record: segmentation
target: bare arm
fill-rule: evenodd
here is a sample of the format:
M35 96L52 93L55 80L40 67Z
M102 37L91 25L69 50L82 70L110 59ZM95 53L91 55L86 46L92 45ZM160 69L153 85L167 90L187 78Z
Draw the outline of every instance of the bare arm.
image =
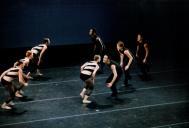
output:
M125 50L124 53L129 59L129 61L127 65L125 66L125 70L127 70L130 66L133 60L133 58L129 51L127 50Z
M95 70L94 69L92 76L93 80L93 84L95 79L96 73L97 72L99 68L98 64L97 63Z
M115 65L111 65L111 69L113 74L113 78L111 82L106 84L108 85L106 86L111 87L112 86L116 79L118 75L117 76L116 66Z
M120 66L123 67L123 62L124 56L121 52L120 54Z
M137 59L138 57L139 46L137 44L136 55Z
M19 83L25 86L27 86L27 84L24 79L23 76L23 74L22 69L19 69L18 73Z
M104 48L104 44L100 38L98 36L97 40L101 45L102 51Z
M13 67L17 67L16 66L18 63L18 61L16 61L13 66Z
M149 51L148 44L146 42L144 45L145 52L145 56L143 60L143 63L146 63L146 61L149 55Z
M47 46L43 47L43 48L39 56L38 66L40 64L41 60L42 57L47 48Z

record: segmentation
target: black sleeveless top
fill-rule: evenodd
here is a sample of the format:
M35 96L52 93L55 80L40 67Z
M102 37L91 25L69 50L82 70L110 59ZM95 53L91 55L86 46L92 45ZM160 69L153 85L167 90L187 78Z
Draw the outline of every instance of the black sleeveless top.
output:
M120 50L118 51L124 55L124 58L123 63L126 64L129 62L129 58L124 54L125 50L128 50L131 55L132 55L129 50L129 49L124 47L122 50Z
M138 53L139 60L140 59L144 59L146 52L144 46L145 44L149 44L145 41L144 41L141 43L137 42L137 46L139 46Z
M122 72L122 69L120 65L116 62L112 60L110 60L110 64L108 64L108 68L109 66L111 69L111 65L115 65L117 73L119 76Z
M86 64L84 68L82 69L88 71L92 74L89 76L91 76L97 66L97 64L95 62L91 61L84 63Z

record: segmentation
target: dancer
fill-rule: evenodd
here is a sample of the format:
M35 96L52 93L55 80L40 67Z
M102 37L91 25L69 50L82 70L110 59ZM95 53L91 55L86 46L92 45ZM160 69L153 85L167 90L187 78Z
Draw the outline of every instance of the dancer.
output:
M32 54L31 50L27 50L26 53L25 58L24 59L20 59L19 61L15 62L13 67L17 67L19 65L17 64L21 64L19 62L21 61L23 64L23 77L26 82L28 79L29 77L29 79L33 79L30 75L30 70L29 72L28 66L30 62L33 57L33 52ZM22 90L24 86L23 85L19 85L21 86L16 90L19 91L20 94L24 94L24 91Z
M9 96L1 106L2 109L11 110L13 105L14 105L13 101L15 97L15 96L21 98L23 97L16 88L16 87L13 83L13 79L14 81L17 77L18 78L18 82L22 85L24 86L28 86L28 84L26 80L24 80L23 76L23 72L22 70L24 66L23 62L19 61L17 65L18 65L18 66L10 68L2 73L0 77L0 80L2 84L6 89L9 93Z
M101 56L101 58L104 56L106 48L105 45L99 36L98 36L95 28L91 28L89 31L89 36L90 36L92 41L94 45L93 54L93 56L96 55L96 54ZM100 62L100 68L98 72L99 74L103 73L104 63L102 62Z
M94 59L95 60L84 63L81 67L80 76L81 80L85 82L85 85L83 89L80 94L80 96L81 96L83 100L81 101L84 103L91 103L91 101L87 99L90 97L90 96L92 92L94 87L94 83L96 75L96 71L97 72L99 68L98 64L101 60L101 59L100 55L94 55Z
M124 87L127 88L129 86L128 81L130 79L131 79L130 73L130 69L133 59L132 55L128 48L125 47L123 42L122 41L118 41L117 44L117 51L119 52L120 56L120 65L122 68L123 69L125 78L124 83Z
M31 71L34 72L36 71L36 75L42 76L44 74L40 73L39 67L40 68L41 61L44 54L48 47L49 44L50 46L50 39L48 38L43 38L42 44L40 44L32 48L31 50L33 54L33 58L32 61L33 65L32 63L34 69Z
M117 89L116 84L120 78L122 74L122 69L120 65L116 62L112 60L111 60L110 56L106 55L104 55L103 60L104 63L109 67L110 67L111 71L111 73L107 80L106 81L107 87L109 87L111 89L112 93L110 97L108 98L114 99L118 99L117 94L118 96L118 92Z
M24 68L29 66L29 64L31 60L32 58L33 60L33 54L31 50L27 50L25 56L25 58L24 59L20 59L20 60L14 63L13 67L16 67L17 66L19 61L22 61L24 64Z
M150 80L150 75L148 74L149 70L149 43L145 40L144 39L142 34L140 33L138 33L137 36L137 44L136 55L138 67L139 67L142 74L141 76L140 74L141 79L145 81L148 80Z

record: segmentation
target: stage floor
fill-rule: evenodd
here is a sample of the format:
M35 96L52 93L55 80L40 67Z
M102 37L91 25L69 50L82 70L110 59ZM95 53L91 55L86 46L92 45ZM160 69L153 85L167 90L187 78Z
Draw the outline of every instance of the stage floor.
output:
M153 64L150 73L153 79L149 81L141 81L137 74L139 73L135 66L131 72L132 78L129 82L133 86L132 90L125 90L122 88L123 84L123 77L117 85L119 92L120 101L113 101L106 98L111 94L110 89L105 86L105 81L109 74L108 68L106 66L104 74L97 74L96 82L91 99L96 103L89 105L82 104L79 94L83 87L83 84L79 77L80 66L78 65L71 67L60 67L43 69L43 77L32 80L29 82L29 86L24 89L25 95L34 100L24 102L17 100L15 101L16 111L21 113L9 112L0 109L0 127L9 128L64 128L147 128L151 127L156 128L189 128L189 79L188 75L189 71L186 67L162 64ZM4 102L3 101L5 90L1 85L0 87L0 103Z

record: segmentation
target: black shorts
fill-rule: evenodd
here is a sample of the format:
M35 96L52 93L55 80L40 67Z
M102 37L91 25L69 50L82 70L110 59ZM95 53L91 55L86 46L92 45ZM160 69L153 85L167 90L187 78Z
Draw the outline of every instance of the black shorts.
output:
M13 84L11 83L13 82L9 82L5 80L4 80L2 77L1 82L4 87L8 85L8 86Z
M80 73L80 79L84 81L85 81L91 77L91 76Z

